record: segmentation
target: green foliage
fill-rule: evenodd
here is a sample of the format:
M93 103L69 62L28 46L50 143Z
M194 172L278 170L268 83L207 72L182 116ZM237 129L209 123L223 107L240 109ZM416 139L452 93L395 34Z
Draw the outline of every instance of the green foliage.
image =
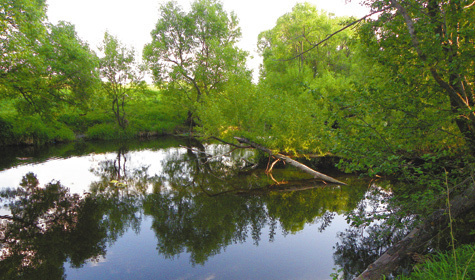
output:
M253 85L244 75L233 75L220 93L204 99L197 112L202 125L201 131L206 136L222 137L229 140L234 136L245 136L270 148L291 153L328 153L332 147L327 138L327 127L329 111L333 109L326 101L349 83L344 75L349 68L347 40L351 34L346 32L339 35L338 38L314 52L309 52L297 59L286 61L282 60L290 58L311 47L313 42L323 39L330 32L337 30L345 19L339 18L332 18L326 14L318 12L314 7L308 4L297 4L291 12L281 17L274 28L261 34L259 38L259 48L264 57L264 61L261 80L258 86Z
M328 71L348 74L348 57L351 53L348 47L348 41L351 37L351 32L346 31L340 32L334 37L323 45L316 47L314 46L341 27L349 19L331 16L308 3L302 3L295 6L292 11L280 17L273 29L259 33L258 46L264 60L261 76L261 80L270 80L270 84L280 91L293 92L301 90L301 83L310 78L316 78Z
M334 153L351 160L342 162L341 167L349 171L369 170L370 175L380 174L391 175L409 175L408 169L415 171L415 175L423 172L413 165L413 161L425 161L420 158L427 154L441 158L459 155L468 146L464 146L463 135L454 120L458 117L454 113L453 106L438 84L433 78L431 72L423 67L414 52L408 52L410 41L405 37L406 27L399 26L401 19L390 21L383 14L378 21L370 21L360 27L359 34L361 38L353 46L355 63L352 68L352 85L340 95L333 96L330 100L338 109L333 111L332 118L338 122L340 129L331 132L335 140Z
M186 111L181 110L170 105L169 100L162 98L162 90L147 88L142 91L137 92L128 97L129 101L124 105L124 112L127 116L128 124L125 130L119 126L114 116L109 109L109 102L100 103L96 103L97 109L78 119L77 115L71 116L71 121L81 123L88 138L95 139L121 139L142 136L150 136L155 135L170 134L175 132L176 127L182 125L186 117Z
M450 280L457 279L461 280L468 279L475 279L475 247L472 245L463 245L455 250L455 252L439 253L435 255L432 259L428 260L421 264L416 266L414 271L408 276L401 276L397 279L404 280Z
M126 112L125 107L127 102L140 91L144 89L145 84L142 80L143 76L139 67L135 61L134 51L122 45L116 37L112 36L106 32L104 36L103 44L98 49L103 52L104 56L100 60L100 73L102 78L106 80L102 82L102 88L106 94L118 125L125 131L129 123L126 117Z
M46 117L53 118L57 115L57 110L62 108L66 103L86 107L85 103L92 94L99 80L96 74L96 58L93 52L78 38L73 25L63 22L54 25L40 21L35 26L35 32L28 32L30 23L20 21L6 24L8 28L1 33L5 38L4 54L0 60L0 68L2 72L1 78L0 96L15 98L21 98L22 102L17 102L18 109L26 114L41 113Z
M71 129L62 123L52 120L45 120L38 115L26 116L21 116L14 113L8 114L0 114L0 124L1 128L0 137L0 145L25 144L32 144L36 145L55 142L68 141L75 139L75 134Z
M421 118L419 124L411 122L404 126L417 125L415 131L422 129L432 134L437 130L453 133L453 126L456 125L457 135L462 137L466 140L465 149L473 149L474 130L473 101L474 96L473 85L474 81L473 68L473 36L474 24L472 19L475 15L474 9L464 8L463 1L440 2L440 1L393 1L393 6L387 1L367 1L378 9L386 9L377 19L369 20L360 29L361 41L365 44L368 56L375 62L381 65L388 75L387 79L388 83L384 92L388 93L397 110L402 112L407 105L410 116L415 119ZM451 143L445 143L444 136L441 143L450 147ZM409 135L413 140L418 137Z
M188 110L188 124L193 124L196 118L195 113L196 106L200 103L203 96L216 94L220 92L232 74L243 71L246 53L234 46L241 35L236 16L232 12L230 16L223 8L222 4L215 0L199 0L192 3L191 10L187 13L173 1L168 2L160 7L160 17L152 34L152 42L144 47L144 56L152 73L152 77L157 84L162 84L168 88L167 92L174 95L179 95L180 105Z
M124 129L120 128L117 124L113 123L101 123L88 128L87 133L88 138L91 139L104 140L123 139L132 138L135 133L131 128Z

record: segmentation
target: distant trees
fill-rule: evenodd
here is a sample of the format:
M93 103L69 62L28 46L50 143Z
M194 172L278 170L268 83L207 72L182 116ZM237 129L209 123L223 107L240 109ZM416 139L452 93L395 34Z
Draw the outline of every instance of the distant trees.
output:
M135 91L145 87L143 79L143 71L135 61L135 55L134 50L126 47L115 37L106 32L104 36L103 44L98 49L105 55L99 61L99 71L101 76L104 80L102 83L102 87L111 103L111 109L119 126L123 129L126 129L128 122L126 115L125 106L126 102Z
M320 11L314 6L308 3L295 4L291 12L285 14L278 19L276 26L269 30L261 32L258 39L258 47L264 61L261 71L261 79L265 80L270 79L282 88L287 88L291 85L296 85L312 78L321 77L329 71L337 73L348 74L348 58L351 53L349 47L352 32L346 31L340 32L334 37L318 47L314 46L345 24L348 19L328 14L324 11Z
M331 117L332 113L338 109L332 101L333 97L338 95L349 87L353 53L351 45L354 33L351 29L342 32L317 47L314 46L345 25L349 19L335 16L319 10L314 6L307 4L296 4L290 12L281 16L274 27L259 34L258 46L263 59L259 84L257 90L259 108L265 110L264 116L260 118L263 129L255 131L261 135L250 135L250 138L263 137L258 141L272 148L292 153L307 152L323 154L328 153L334 145L334 141L327 129L333 125L334 121Z

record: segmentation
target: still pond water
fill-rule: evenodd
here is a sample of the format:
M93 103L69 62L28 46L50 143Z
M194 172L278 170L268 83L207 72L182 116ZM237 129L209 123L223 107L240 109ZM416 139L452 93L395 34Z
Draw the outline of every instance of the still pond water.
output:
M232 151L225 145L191 143L185 139L163 138L154 140L119 143L71 143L40 148L8 148L0 151L0 188L3 192L1 215L15 217L2 220L0 236L4 241L0 253L0 278L45 279L332 279L331 274L342 268L348 280L371 260L363 260L355 250L357 242L347 222L347 216L364 202L369 183L354 176L330 174L349 186L326 185L288 167L275 166L272 175L266 175L263 169L252 169L254 151ZM30 172L35 173L18 188L23 177ZM5 192L8 187L18 191Z

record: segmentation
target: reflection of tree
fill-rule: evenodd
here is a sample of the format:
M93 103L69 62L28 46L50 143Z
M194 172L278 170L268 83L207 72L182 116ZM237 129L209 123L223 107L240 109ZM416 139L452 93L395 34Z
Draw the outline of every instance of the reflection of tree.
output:
M356 187L356 185L322 188L316 188L305 191L296 191L283 193L271 192L265 199L269 216L279 221L283 230L287 233L288 232L294 233L303 229L306 224L312 224L316 223L321 224L321 230L324 230L331 222L335 213L342 214L350 211L356 207L358 199L362 197L363 193L361 188Z
M152 226L156 233L159 252L167 257L172 257L181 253L186 249L191 255L191 262L202 264L211 256L218 254L224 248L233 243L244 242L250 233L255 242L259 241L261 229L265 226L266 218L263 203L256 199L250 200L230 195L217 198L211 198L203 194L178 196L171 194L155 194L148 196L144 204L145 215L151 215L154 220Z
M386 223L381 224L369 226L364 232L359 228L351 228L339 233L339 237L341 240L341 244L337 243L334 254L335 264L339 266L343 269L343 279L353 279L360 274L395 242L402 239L407 232L407 231Z
M114 159L103 161L93 172L101 178L91 184L90 193L83 196L73 195L57 183L51 183L40 189L36 180L29 176L23 184L24 188L4 194L16 200L10 206L12 213L11 217L5 217L1 235L3 248L0 266L0 277L11 278L20 277L28 279L34 273L37 280L40 271L53 275L47 279L64 277L63 263L69 259L74 266L80 266L89 259L104 257L106 245L115 241L129 228L138 231L143 213L152 217L152 226L157 238L159 253L171 258L183 252L191 253L191 263L202 264L231 244L243 242L249 239L258 244L263 237L272 241L279 229L285 234L298 232L309 224L319 224L322 230L330 224L335 214L341 214L353 210L364 193L362 188L346 179L350 186L346 187L324 186L302 177L291 175L285 170L274 170L274 177L278 179L286 178L293 189L277 185L261 171L243 172L239 167L244 163L233 161L233 155L222 146L204 146L195 144L183 149L170 149L167 160L163 162L163 174L150 176L147 166L132 166L131 154L121 148ZM262 237L263 229L269 229L269 236ZM298 179L299 184L291 184L293 176Z
M225 146L213 145L213 151L209 151L199 142L190 140L187 144L186 149L186 153L178 149L170 151L168 158L163 161L164 170L161 176L163 181L167 181L172 188L176 191L185 186L187 192L205 192L210 194L236 188L233 180L236 176L239 169L234 162L230 163L232 158ZM224 161L231 164L223 164ZM213 155L208 153L213 152Z
M209 257L219 253L228 245L251 238L255 244L259 243L263 228L269 227L270 232L269 238L272 242L279 222L284 234L297 232L307 224L320 223L322 230L330 224L335 214L353 210L364 191L356 186L342 187L315 188L304 191L284 191L280 188L268 187L275 182L263 173L241 173L237 163L229 162L223 164L223 157L211 156L204 152L210 149L199 145L189 145L185 152L178 150L172 151L164 163L164 172L161 178L164 188L146 197L144 201L144 214L152 216L153 220L152 227L158 239L158 249L161 254L171 258L183 252L189 252L192 263L203 264ZM219 153L225 154L226 150Z
M341 242L336 244L334 254L335 264L342 267L343 279L353 279L359 275L392 245L403 238L408 233L407 226L414 222L413 217L402 215L396 211L396 207L389 208L382 202L388 197L389 193L374 185L372 186L365 199L360 201L355 209L348 215L348 219L352 222L354 226L338 234Z
M1 192L1 196L6 202L12 215L0 216L2 222L0 228L1 247L0 256L0 279L64 279L64 262L69 261L73 267L80 267L88 260L96 260L100 257L105 257L106 245L115 241L131 226L138 230L140 222L135 215L137 211L136 201L131 197L124 198L108 194L86 194L82 196L76 194L72 194L58 182L52 182L41 188L35 176L30 173L24 177L18 189Z
M5 279L59 279L64 278L64 271L63 264L68 258L74 267L81 267L87 259L94 259L105 254L105 246L107 234L106 230L101 224L102 215L97 213L97 202L89 196L81 197L76 194L72 194L58 182L49 183L43 188L39 188L37 178L31 172L23 178L20 189L2 192L2 198L12 199L9 205L11 216L3 216L1 228L0 278Z
M104 207L104 213L107 218L104 221L109 233L109 237L114 240L123 234L128 228L132 228L136 232L140 231L141 218L140 214L142 205L142 201L150 186L154 188L160 188L160 179L156 176L150 176L148 170L150 166L142 166L134 167L130 166L130 155L126 147L120 147L117 151L117 155L114 159L101 161L98 167L92 170L94 174L100 177L100 181L92 182L90 186L90 191L96 199L100 199L101 203Z
M122 147L118 149L116 158L111 160L107 160L100 162L98 167L92 170L94 174L100 177L100 181L91 183L90 189L93 194L99 194L109 196L126 198L124 197L135 198L138 196L145 196L150 185L156 187L160 185L159 177L151 176L148 173L149 166L140 166L136 168L132 168L127 164L130 156L126 147Z

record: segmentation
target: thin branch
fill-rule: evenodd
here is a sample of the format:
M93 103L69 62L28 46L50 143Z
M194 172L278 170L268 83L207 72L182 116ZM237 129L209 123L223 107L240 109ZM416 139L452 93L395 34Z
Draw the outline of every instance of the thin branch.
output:
M278 159L276 160L275 160L265 172L267 174L271 174L272 172L272 170L276 163L277 163L282 160ZM273 178L272 179L275 181Z
M218 138L214 136L213 136L208 139L214 139L219 141L225 144L238 148L248 149L249 148L253 148L253 147L249 145L248 146L244 146L233 144L235 143L228 142L222 139Z
M475 5L475 1L473 2L472 3L468 5L463 7L464 9L469 8Z
M285 59L279 59L275 61L289 61L301 56L304 54L309 52L325 42L337 34L354 25L358 23L375 14L382 12L391 8L393 7L386 7L386 8L371 13L359 19L354 21L340 29L329 35L326 38L315 44L310 48L291 58Z

